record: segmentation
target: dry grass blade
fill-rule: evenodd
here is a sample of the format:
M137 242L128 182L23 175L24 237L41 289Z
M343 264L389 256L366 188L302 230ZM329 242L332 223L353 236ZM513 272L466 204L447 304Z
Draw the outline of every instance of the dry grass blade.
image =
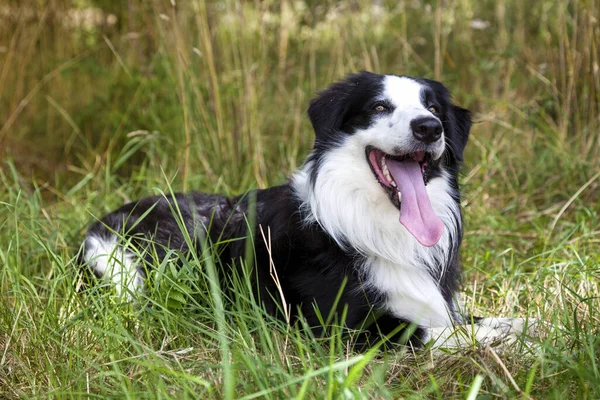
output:
M270 275L274 282L278 290L279 295L281 300L286 322L289 326L291 320L290 315L291 310L290 307L286 301L280 281L272 258L271 247L271 242L270 227L267 228L267 234L266 238L262 225L259 225L262 237L268 252L269 256L269 267Z

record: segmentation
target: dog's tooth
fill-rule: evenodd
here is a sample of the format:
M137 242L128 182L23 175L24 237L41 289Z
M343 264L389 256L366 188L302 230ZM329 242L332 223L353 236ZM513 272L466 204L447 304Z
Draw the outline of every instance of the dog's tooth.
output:
M397 196L399 201L401 202L402 200L402 195L400 191L397 191Z
M393 178L392 178L386 163L382 169L382 171L384 175L388 181L389 183L393 182Z
M382 157L380 161L381 166L381 170L384 176L388 182L392 187L396 188L397 186L390 173L386 162L386 158Z
M387 166L387 164L384 164L382 168L383 173L387 175L389 175L389 170Z

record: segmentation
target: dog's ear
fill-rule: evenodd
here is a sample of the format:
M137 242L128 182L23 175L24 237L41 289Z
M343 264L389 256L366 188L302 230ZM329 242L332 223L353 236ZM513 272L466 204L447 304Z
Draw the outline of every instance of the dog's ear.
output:
M453 133L451 137L447 138L447 143L450 147L452 151L459 161L463 162L463 152L467 143L472 123L470 111L455 105L451 104L449 108L449 111L447 116L453 130Z
M345 80L331 85L330 87L318 93L317 97L311 101L308 110L308 115L318 140L338 131L343 123L348 107L348 103L349 89Z
M318 93L317 97L312 100L308 109L308 115L315 131L317 141L336 133L340 132L349 113L354 106L353 102L354 94L363 90L367 87L374 87L375 83L379 82L378 75L366 71L362 71L356 74L352 74L340 81L332 84L326 89Z

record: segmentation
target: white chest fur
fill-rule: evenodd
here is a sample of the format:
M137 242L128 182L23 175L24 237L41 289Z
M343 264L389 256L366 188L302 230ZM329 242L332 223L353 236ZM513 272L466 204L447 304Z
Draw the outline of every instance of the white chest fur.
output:
M451 190L445 175L444 175L431 181L427 187L427 191L434 210L444 223L445 231L439 242L434 247L423 247L399 225L394 228L403 232L395 238L395 243L391 244L396 251L393 258L383 257L376 255L369 256L363 270L367 284L385 296L384 307L395 316L426 327L440 327L452 325L453 318L452 313L440 290L439 283L446 271L452 246L456 246L460 219L459 208L450 196ZM393 217L397 218L397 210L395 212Z
M436 282L424 267L417 265L399 265L380 258L375 258L368 261L365 270L366 284L384 295L385 300L383 304L384 308L398 318L404 319L425 327L436 327L449 326L453 323L451 313Z
M445 226L445 231L439 242L431 247L423 247L399 222L399 211L391 202L374 177L365 159L364 152L365 146L360 136L354 136L339 147L330 151L321 162L315 181L311 183L310 172L315 166L310 161L293 177L292 184L305 212L307 222L317 222L343 248L351 247L365 256L367 260L362 269L365 283L385 297L384 307L398 317L429 327L450 325L452 320L445 301L438 286L440 278L445 274L452 247L456 246L460 220L459 208L451 194L452 190L446 174L431 180L426 188L432 207Z

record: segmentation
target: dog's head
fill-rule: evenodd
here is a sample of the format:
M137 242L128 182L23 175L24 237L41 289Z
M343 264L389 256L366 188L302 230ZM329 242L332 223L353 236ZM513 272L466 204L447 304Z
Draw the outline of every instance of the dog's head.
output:
M328 201L315 191L325 183L341 188L338 197L347 193L356 198L344 201L357 201L356 197L364 197L372 207L381 206L381 197L400 214L400 222L422 245L431 246L439 241L444 227L435 209L440 207L434 196L436 177L447 182L449 174L455 176L467 141L471 124L470 112L451 103L449 91L440 82L424 79L391 75L380 75L364 71L350 76L319 93L309 106L308 113L316 134L315 147L306 165L314 193L322 198L312 202L316 205ZM322 226L325 211L312 208ZM347 237L352 235L345 232L340 232Z
M422 151L427 162L439 160L446 150L454 161L462 161L462 154L467 141L471 123L470 112L451 103L448 89L439 82L427 79L390 75L383 75L362 71L332 85L322 92L311 102L308 113L316 134L315 148L325 148L340 142L346 136L355 135L363 137L370 148L365 147L365 151L382 152L387 157L397 157L414 156ZM385 184L384 177L379 174L379 169L375 169L378 178Z

